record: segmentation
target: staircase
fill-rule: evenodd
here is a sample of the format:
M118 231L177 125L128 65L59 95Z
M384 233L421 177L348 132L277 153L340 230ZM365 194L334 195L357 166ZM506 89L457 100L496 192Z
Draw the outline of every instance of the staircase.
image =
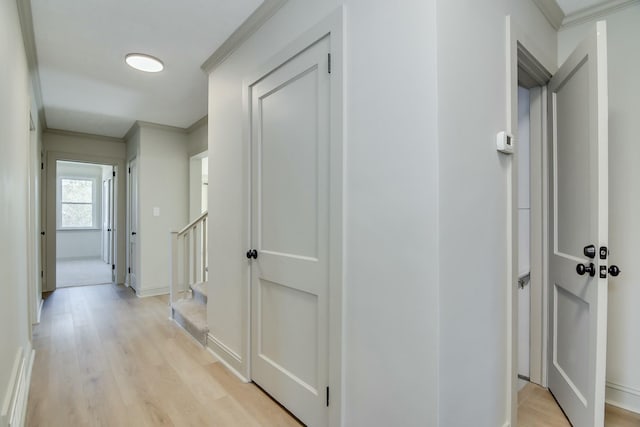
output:
M172 315L173 319L203 345L206 345L207 336L209 329L207 325L206 312L207 297L206 290L206 283L198 283L191 286L191 297L178 299L176 302L172 303Z
M208 215L206 211L180 231L171 233L171 275L170 292L171 318L188 332L203 345L206 345L207 337L209 330L207 323L207 280L208 276L207 259L207 221Z

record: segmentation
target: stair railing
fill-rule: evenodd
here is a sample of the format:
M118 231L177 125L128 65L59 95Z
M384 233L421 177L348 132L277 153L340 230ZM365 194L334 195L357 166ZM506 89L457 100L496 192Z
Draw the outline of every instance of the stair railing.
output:
M170 290L170 301L172 304L180 299L188 297L192 285L199 282L206 282L208 274L207 260L208 211L207 210L181 230L176 232L171 232L171 267Z

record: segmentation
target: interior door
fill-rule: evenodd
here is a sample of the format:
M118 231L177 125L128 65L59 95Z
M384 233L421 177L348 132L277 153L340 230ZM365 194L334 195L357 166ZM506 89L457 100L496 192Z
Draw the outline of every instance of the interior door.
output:
M103 261L106 263L110 263L109 254L109 180L105 179L103 182L102 197L102 238L103 248L102 246Z
M138 220L138 205L139 201L138 194L138 183L137 160L133 159L129 164L129 258L128 266L129 286L130 286L137 290L138 255L137 246Z
M550 334L549 388L573 425L583 427L603 426L604 421L607 303L607 253L600 254L600 247L608 247L608 123L606 29L605 22L600 22L569 57L549 83L550 105L551 152L552 158L550 198L551 215L550 240Z
M328 346L329 216L329 78L328 65L329 41L326 37L271 72L250 88L251 104L252 170L252 242L255 252L251 251L246 255L253 258L251 270L252 321L251 364L252 379L308 426L327 425Z
M115 176L114 176L108 180L108 221L107 225L108 239L108 245L107 249L108 253L108 263L112 265L112 282L116 283L115 256L115 199L114 195L115 189ZM112 175L116 174L114 168L112 168Z

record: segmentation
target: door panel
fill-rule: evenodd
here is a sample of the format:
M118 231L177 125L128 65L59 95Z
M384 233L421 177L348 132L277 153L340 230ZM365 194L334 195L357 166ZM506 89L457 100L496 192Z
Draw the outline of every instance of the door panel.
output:
M129 260L128 264L129 272L129 285L137 290L138 257L137 246L138 216L138 206L139 201L138 196L138 183L137 162L134 158L129 165L129 250Z
M606 348L607 278L599 275L599 266L606 266L606 259L590 259L582 253L586 245L608 246L608 163L607 153L608 111L606 75L606 26L600 21L590 35L572 54L549 83L550 105L549 115L552 164L550 207L552 211L550 233L550 341L549 388L573 425L584 427L602 426L604 422L604 407ZM577 273L577 265L594 263L595 275Z
M329 82L328 65L329 39L325 37L264 77L250 88L251 104L252 168L252 244L258 251L258 258L252 262L252 349L252 379L307 425L327 425L326 390L328 383L328 302L329 268L328 252L329 238Z
M110 263L109 254L109 180L103 180L102 201L102 247L103 261L106 263Z

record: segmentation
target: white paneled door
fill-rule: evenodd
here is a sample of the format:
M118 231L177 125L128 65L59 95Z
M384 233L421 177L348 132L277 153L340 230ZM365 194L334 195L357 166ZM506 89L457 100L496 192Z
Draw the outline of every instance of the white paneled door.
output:
M129 164L129 234L128 238L129 244L129 252L128 269L129 285L136 290L138 289L138 249L137 245L138 237L139 212L138 211L139 204L138 185L138 172L137 159L132 159Z
M583 427L603 426L604 422L607 304L607 252L608 240L608 127L606 28L604 22L599 22L587 39L580 44L549 83L552 161L550 246L550 340L549 387L573 425Z
M252 250L247 255L251 260L252 329L251 333L252 379L308 426L327 425L329 248L330 110L329 37L325 37L268 73L250 88L252 171Z

